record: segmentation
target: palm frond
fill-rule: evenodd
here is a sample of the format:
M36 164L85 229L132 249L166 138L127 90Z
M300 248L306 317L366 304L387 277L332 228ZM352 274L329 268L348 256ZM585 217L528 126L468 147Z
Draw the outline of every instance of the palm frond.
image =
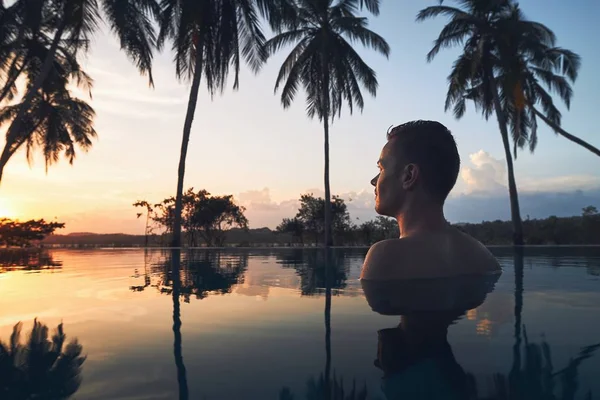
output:
M468 34L473 30L469 23L464 19L454 19L444 26L437 39L435 40L433 48L427 53L427 61L431 62L440 50L462 44Z
M447 6L433 6L427 7L423 9L417 14L416 21L421 22L433 18L440 16L445 16L455 18L461 18L466 21L472 19L472 15L458 8Z
M332 23L333 27L339 30L342 35L349 38L353 42L360 42L363 46L374 50L388 58L390 53L390 46L383 37L368 29L365 18L346 17L335 19Z
M116 34L119 40L121 48L134 63L142 75L148 75L149 85L153 87L154 83L152 73L153 50L157 45L157 34L153 24L155 19L160 15L160 8L156 0L128 0L124 1L116 0L103 0L103 11L107 18L111 31Z
M573 93L572 87L571 86L564 77L555 74L551 71L535 67L530 67L531 70L535 76L546 84L550 90L558 94L565 103L568 109L570 107L570 103Z
M310 34L310 28L300 28L293 30L289 31L280 33L275 36L267 41L264 45L265 50L269 56L270 56L276 53L282 48L286 46L291 45L298 42L303 39L305 36Z

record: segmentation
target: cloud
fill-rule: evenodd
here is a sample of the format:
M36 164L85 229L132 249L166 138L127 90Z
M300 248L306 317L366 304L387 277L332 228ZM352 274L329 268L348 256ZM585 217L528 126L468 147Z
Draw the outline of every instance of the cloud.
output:
M460 174L461 181L457 182L459 187L461 182L466 186L466 190L462 193L484 195L507 193L507 176L505 159L496 159L488 153L483 150L479 150L478 152L470 154L469 158L471 165L462 167ZM577 190L592 190L600 187L600 176L586 175L562 175L564 176L546 177L516 177L519 193L532 192L571 192Z
M252 190L239 193L236 197L237 202L247 208L245 213L252 228L257 228L265 226L272 228L276 227L280 223L283 218L291 218L295 216L300 205L298 198L289 199L277 202L272 199L270 188L265 188L258 190ZM341 193L339 195L345 202L348 208L351 218L363 221L374 218L376 215L374 209L374 195L372 191L363 190L358 192L354 191ZM312 188L299 192L302 193L311 193L317 197L324 197L324 193L322 189Z
M252 190L244 192L239 193L238 198L239 203L243 205L248 208L251 208L255 210L261 210L266 211L273 210L277 210L280 205L272 201L269 188L266 187L261 190Z
M272 228L276 227L280 223L283 218L288 218L292 217L296 214L299 204L297 199L292 199L276 202L272 200L270 189L266 187L260 190L252 190L239 193L236 199L238 203L246 208L245 214L252 228L258 228L266 226Z
M470 154L469 157L472 166L464 166L461 171L460 176L465 184L467 193L483 192L499 192L505 190L506 174L506 168L504 160L496 159L486 152L481 150L476 153Z

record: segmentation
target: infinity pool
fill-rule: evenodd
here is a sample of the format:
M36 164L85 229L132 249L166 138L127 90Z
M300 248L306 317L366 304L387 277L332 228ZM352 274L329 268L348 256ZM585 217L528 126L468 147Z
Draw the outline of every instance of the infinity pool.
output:
M403 399L407 398L548 399L590 399L600 396L600 299L600 248L529 248L519 255L510 249L492 249L503 266L503 275L486 287L474 282L446 294L445 283L434 287L425 282L367 292L358 279L366 249L335 249L328 255L317 249L253 250L196 250L182 253L180 264L174 252L157 250L50 250L43 263L54 267L0 267L0 336L5 352L0 349L0 399L29 398L124 399ZM16 323L21 322L21 345L11 351L10 336ZM65 340L51 337L61 322ZM39 324L28 343L36 317ZM46 341L43 328L49 327Z

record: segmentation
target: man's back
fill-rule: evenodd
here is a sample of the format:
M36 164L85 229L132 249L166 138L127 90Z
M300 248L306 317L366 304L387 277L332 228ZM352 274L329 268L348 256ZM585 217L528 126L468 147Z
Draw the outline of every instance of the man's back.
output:
M424 233L399 239L390 239L379 242L372 246L366 256L361 275L361 279L370 280L417 279L441 278L462 275L499 273L501 269L495 257L478 241L454 228L450 227L441 231L433 233Z

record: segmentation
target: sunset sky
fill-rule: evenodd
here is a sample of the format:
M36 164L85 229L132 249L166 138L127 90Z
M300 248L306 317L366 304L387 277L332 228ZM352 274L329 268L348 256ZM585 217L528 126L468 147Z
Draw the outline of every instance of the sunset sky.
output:
M85 66L95 81L92 104L97 113L96 126L99 137L90 153L80 153L72 166L63 160L45 173L43 160L39 157L29 166L22 151L9 162L0 189L0 217L57 219L68 224L62 232L143 233L143 226L131 204L141 198L155 203L175 193L179 155L189 84L177 82L170 50L157 55L154 66L155 89L151 89L120 50L114 37L108 33L97 36ZM390 59L359 48L367 62L377 71L380 88L375 99L366 96L365 111L350 116L346 113L331 126L331 191L350 201L351 214L362 219L373 217L373 191L368 181L377 173L376 162L389 126L416 119L433 119L444 123L455 134L463 164L460 178L447 207L447 217L452 221L509 218L504 155L495 117L486 122L470 107L461 122L443 111L449 71L459 49L444 51L429 65L424 58L444 23L443 18L418 24L413 20L420 9L437 1L383 1L381 16L371 19L371 28L388 40L392 50ZM233 194L238 202L246 206L251 227L273 226L296 211L295 199L307 191L322 194L323 178L322 126L306 117L304 99L301 92L291 109L284 111L273 91L276 75L285 53L279 53L256 77L244 68L239 92L228 91L212 100L204 88L200 94L189 147L185 187L203 188L214 194ZM522 214L538 217L579 214L581 207L592 203L600 207L600 158L540 125L537 153L520 152L516 164L517 183L522 193ZM600 64L598 48L600 3L595 0L522 0L520 5L528 18L547 24L556 34L560 45L581 54L583 61L570 111L563 110L563 128L599 147L600 141L596 120L599 108L600 75L595 71Z

